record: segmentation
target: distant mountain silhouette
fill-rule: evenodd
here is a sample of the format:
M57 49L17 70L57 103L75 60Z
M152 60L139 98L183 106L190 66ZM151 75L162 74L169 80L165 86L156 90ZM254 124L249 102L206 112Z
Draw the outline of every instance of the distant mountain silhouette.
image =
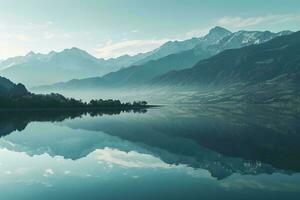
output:
M1 75L9 78L14 81L21 82L29 86L41 84L46 84L53 83L64 80L68 80L74 78L83 78L92 76L96 74L102 75L120 68L120 66L116 66L109 65L106 61L96 58L84 51L77 48L70 49L66 49L60 52L51 52L48 54L37 54L33 52L28 53L25 57L17 57L8 59L0 63L0 73Z
M60 52L55 52L53 51L47 54L43 54L31 52L24 56L19 56L0 61L0 75L7 77L14 81L23 83L29 86L33 86L43 84L49 84L61 81L64 81L76 78L84 78L93 76L96 74L100 76L119 69L125 67L129 66L138 61L148 56L147 53L134 56L125 55L117 58L113 58L105 60L103 59L99 59L80 49L74 47L70 49L66 49Z
M179 49L183 50L181 52L168 55L158 59L152 57L151 60L143 64L131 66L108 74L101 77L88 78L83 80L73 80L69 82L61 83L44 87L38 87L37 89L43 90L48 89L72 89L81 88L114 87L139 86L146 83L155 78L173 70L180 70L193 67L198 61L206 59L223 51L223 50L242 47L262 43L278 36L289 34L292 33L288 31L276 33L272 33L268 31L263 32L255 31L241 31L234 33L220 27L215 27L205 36L201 38L193 38L193 39L180 42L169 42L156 50L161 56L165 52L172 53L172 50L176 49L176 53Z
M97 75L99 76L133 65L141 64L151 60L155 60L172 54L177 53L194 48L200 41L204 42L204 38L195 38L185 41L171 41L164 44L160 47L150 52L137 54L133 56L125 55L115 58L105 60L96 58L85 51L77 48L66 49L60 52L55 52L53 51L48 54L43 54L31 52L24 56L20 56L7 59L0 62L0 75L7 77L14 81L23 83L30 87L38 85L50 84L58 82L65 81L72 79L78 79L90 77ZM208 42L210 38L206 38L207 42Z

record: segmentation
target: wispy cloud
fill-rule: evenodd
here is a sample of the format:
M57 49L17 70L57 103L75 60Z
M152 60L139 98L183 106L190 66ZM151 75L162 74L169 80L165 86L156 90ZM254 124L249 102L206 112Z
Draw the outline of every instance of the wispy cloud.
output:
M19 41L26 41L24 42L29 41L30 41L31 38L29 36L22 34L18 34L14 37Z
M47 26L53 25L55 23L52 21L48 21L44 24Z
M104 58L113 57L117 57L126 54L130 55L134 55L136 54L150 51L158 47L164 43L168 41L168 39L152 39L148 40L127 40L119 42L114 43L110 40L102 47L99 48L95 50L96 54L100 57Z
M230 16L224 17L218 20L217 23L222 26L230 27L235 28L240 28L253 26L261 24L274 24L287 22L292 21L300 21L300 15L298 14L286 14L284 15L268 15L264 16L246 17L232 17Z
M68 39L71 38L71 34L67 33L65 33L64 32L63 37Z
M38 50L30 48L31 47L40 44L41 42L45 43L52 38L57 35L61 35L61 38L66 39L66 36L63 36L63 31L58 30L54 25L53 21L47 21L40 24L35 24L31 22L26 23L17 25L15 24L0 24L0 59L7 59L5 58L21 55L23 55L32 50Z
M194 37L200 37L205 35L209 32L210 28L198 28L200 29L196 29L189 31L185 34L185 38L183 39L188 39Z
M107 148L103 148L105 149L100 149L95 151L97 160L104 162L108 164L112 164L123 167L130 168L174 168L177 166L173 165L170 165L151 155L138 153L138 152L131 151L129 152L125 152L115 149Z
M117 42L114 43L109 39L106 44L95 50L97 56L104 58L117 57L125 54L132 55L147 52L154 49L158 47L164 43L171 40L184 40L189 39L193 37L201 37L207 34L212 27L217 25L226 27L227 28L235 30L247 27L254 28L260 25L272 25L281 24L289 22L295 22L300 21L300 14L283 14L279 15L274 15L254 16L250 17L230 16L226 16L216 20L209 26L201 27L188 31L184 34L178 35L171 35L169 39L156 39L134 40L129 40ZM131 33L137 33L139 30L132 30Z
M53 170L54 169L49 168L45 170L43 176L47 177L55 174Z
M0 48L0 59L2 58L6 58L18 55L23 55L29 51L24 47L25 46L12 44L5 42L3 43L1 43ZM0 40L1 42L1 38Z
M54 36L54 34L53 33L45 32L44 35L44 39L48 39L48 40L53 38Z

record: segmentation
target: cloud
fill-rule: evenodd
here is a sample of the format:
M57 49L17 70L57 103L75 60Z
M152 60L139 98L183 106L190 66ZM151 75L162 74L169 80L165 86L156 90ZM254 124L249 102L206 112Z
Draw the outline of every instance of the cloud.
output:
M0 24L0 31L2 29L6 29L7 26L4 24Z
M12 174L12 172L8 170L4 172L4 173L8 175Z
M69 170L65 170L64 173L66 175L70 174L72 172Z
M130 55L135 55L139 53L142 53L150 51L160 46L164 43L168 41L168 39L152 39L148 40L127 40L115 43L112 43L111 39L110 41L109 39L105 46L94 50L99 57L103 58L116 57L127 54Z
M54 36L54 34L52 33L46 32L44 35L44 39L48 39L48 40L53 38Z
M54 173L53 169L49 168L45 170L43 176L47 177L51 175L54 175Z
M191 38L194 37L200 37L205 35L209 32L210 28L202 28L198 29L192 30L186 33L185 36L186 38L185 39Z
M240 28L252 26L260 24L267 23L273 24L282 23L290 21L300 21L300 15L292 14L286 14L284 15L273 15L259 16L243 18L244 17L224 17L218 20L217 23L222 26L230 27L235 28Z
M63 37L68 39L71 38L71 34L67 33L65 33L64 32Z
M136 152L132 151L128 152L121 151L117 149L105 148L104 149L100 149L95 151L95 152L97 156L97 160L110 164L114 164L122 167L131 168L170 168L175 167L175 166L164 163L164 162L157 158L147 154L143 154Z
M44 24L48 26L49 26L54 24L53 21L48 21Z
M30 41L31 38L29 36L21 34L17 34L15 37L17 40L22 41Z
M28 49L23 46L19 45L12 44L6 43L1 43L0 48L0 59L6 59L6 58L15 56L20 55L25 55L28 51Z
M13 37L13 34L6 32L0 32L0 42L2 43Z

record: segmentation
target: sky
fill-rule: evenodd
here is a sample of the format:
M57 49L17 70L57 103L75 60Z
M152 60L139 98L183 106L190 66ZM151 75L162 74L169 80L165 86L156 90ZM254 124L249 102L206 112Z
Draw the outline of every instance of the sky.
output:
M268 30L276 32L283 30L289 30L296 31L300 30L300 0L254 0L248 1L240 0L116 0L0 0L0 60L15 56L24 55L31 51L42 53L47 53L53 50L60 51L66 48L77 47L83 49L97 57L106 58L116 57L126 54L133 55L151 50L170 40L182 40L190 38L204 36L213 26L222 26L232 31L243 30Z

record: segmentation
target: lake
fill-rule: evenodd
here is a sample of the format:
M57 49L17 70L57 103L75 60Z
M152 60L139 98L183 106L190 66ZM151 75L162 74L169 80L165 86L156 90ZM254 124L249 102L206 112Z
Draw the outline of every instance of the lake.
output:
M139 112L106 112L102 113L58 112L43 112L1 113L0 122L0 185L0 199L8 200L57 199L87 199L91 200L106 199L110 200L139 199L183 199L298 199L300 195L300 116L291 111L255 106L223 106L167 105L162 107L149 109Z

